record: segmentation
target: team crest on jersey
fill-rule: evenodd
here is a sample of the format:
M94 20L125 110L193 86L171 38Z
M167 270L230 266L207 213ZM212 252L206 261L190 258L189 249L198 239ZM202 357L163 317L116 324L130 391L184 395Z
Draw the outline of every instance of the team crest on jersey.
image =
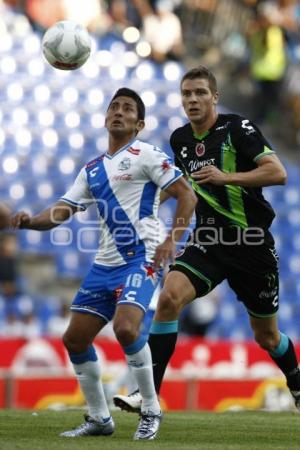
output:
M202 143L197 143L197 145L195 147L195 152L198 157L200 157L204 155L205 153L205 145L201 142Z
M129 158L125 158L119 163L118 168L118 170L124 171L122 170L128 170L130 168L131 164L131 162Z

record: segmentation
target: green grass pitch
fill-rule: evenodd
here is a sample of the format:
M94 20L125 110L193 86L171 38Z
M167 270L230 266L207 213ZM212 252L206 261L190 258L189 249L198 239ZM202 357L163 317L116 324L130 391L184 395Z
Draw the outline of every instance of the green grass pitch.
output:
M156 440L144 442L131 440L138 423L137 415L120 412L113 412L113 416L116 423L116 431L112 436L102 437L62 438L58 436L60 432L74 427L82 422L82 412L73 410L60 412L50 411L40 411L36 413L26 410L0 410L0 450L83 450L121 450L146 448L147 450L154 449L190 450L194 449L211 450L272 450L277 449L288 450L300 448L300 415L295 413L247 412L209 413L197 412L165 413L161 428Z

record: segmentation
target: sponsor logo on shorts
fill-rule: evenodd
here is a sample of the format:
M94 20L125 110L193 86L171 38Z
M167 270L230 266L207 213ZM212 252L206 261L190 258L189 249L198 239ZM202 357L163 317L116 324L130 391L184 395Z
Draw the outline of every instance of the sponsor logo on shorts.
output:
M88 296L94 298L102 298L104 296L103 293L99 293L93 292L89 290L85 289L81 287L80 287L78 291L80 293Z
M276 289L278 288L274 289L270 291L264 290L260 292L259 297L261 299L265 299L272 298L277 295L278 290Z

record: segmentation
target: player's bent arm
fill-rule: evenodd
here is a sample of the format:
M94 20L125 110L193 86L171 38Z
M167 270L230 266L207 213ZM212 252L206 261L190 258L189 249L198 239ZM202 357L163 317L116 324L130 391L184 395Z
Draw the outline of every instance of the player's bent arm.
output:
M170 195L164 190L163 189L160 193L160 204L164 203L164 202L170 198Z
M277 156L273 154L274 155L265 156L261 158L257 162L257 168L252 170L248 172L234 173L228 174L228 181L225 183L245 187L260 187L276 185L282 185L286 184L287 180L287 173L284 167L281 162Z
M177 206L173 221L173 226L164 242L157 247L156 250L153 262L156 269L160 268L161 266L174 261L176 248L176 243L179 242L184 232L188 226L197 202L197 198L189 184L181 177L166 189L165 190L169 197L174 197L177 201Z
M173 220L173 226L171 230L169 235L175 243L180 241L182 235L190 223L190 220L193 214L195 207L197 203L197 198L193 190L186 180L182 177L175 182L171 185L165 190L167 194L171 197L176 198L177 204L175 214Z
M252 170L246 172L226 173L222 171L215 166L212 165L204 167L200 170L192 173L191 177L196 183L200 185L208 183L221 186L224 185L235 185L243 187L260 187L285 184L287 180L287 176L286 171L282 164L276 155L265 155L255 162L258 167Z
M164 202L170 198L171 198L171 195L167 193L167 190L162 190L160 193L160 204L164 203ZM183 178L186 179L185 175Z
M57 203L43 211L35 216L31 217L25 212L20 212L15 215L12 219L11 223L13 228L29 229L41 231L45 231L53 228L59 225L69 219L72 215L78 211L78 208L62 201L58 201Z

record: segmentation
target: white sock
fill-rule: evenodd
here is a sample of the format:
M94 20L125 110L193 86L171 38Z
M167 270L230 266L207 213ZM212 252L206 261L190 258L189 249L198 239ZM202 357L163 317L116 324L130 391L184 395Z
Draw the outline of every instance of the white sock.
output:
M150 348L147 342L144 347L136 353L131 355L126 355L127 361L130 366L133 375L138 385L140 393L142 397L142 412L146 413L150 412L154 414L160 414L160 407L154 385L153 377L152 360Z
M100 421L111 416L109 411L104 393L103 386L100 378L101 372L99 361L96 361L88 361L84 363L80 364L73 364L77 379L83 393L89 409L89 415L93 418Z

